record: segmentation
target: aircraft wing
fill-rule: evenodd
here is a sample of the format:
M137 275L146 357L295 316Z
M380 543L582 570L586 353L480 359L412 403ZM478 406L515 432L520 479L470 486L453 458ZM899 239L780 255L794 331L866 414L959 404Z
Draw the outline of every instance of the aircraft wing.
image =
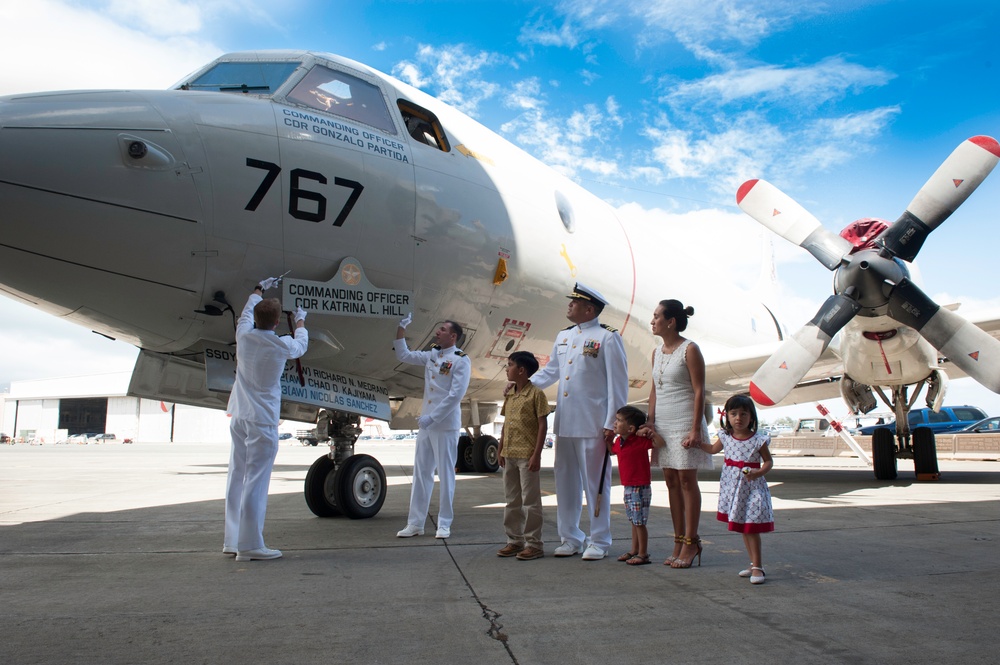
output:
M711 394L711 402L720 406L731 395L748 391L751 377L763 363L779 347L776 343L729 350L705 350L706 364L706 385ZM839 382L843 372L843 366L836 352L836 341L824 352L810 370L780 405L785 406L835 397L839 397Z

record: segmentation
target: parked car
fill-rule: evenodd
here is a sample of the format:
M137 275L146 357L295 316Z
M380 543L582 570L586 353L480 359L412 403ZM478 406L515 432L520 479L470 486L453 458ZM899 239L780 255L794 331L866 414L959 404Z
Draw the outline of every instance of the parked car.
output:
M89 441L97 444L104 443L117 443L118 441L116 435L112 433L101 433L99 434L88 434Z
M820 434L825 433L829 430L831 426L828 420L822 417L811 417L807 418L798 419L794 427L789 434L793 435L814 434Z
M293 434L289 432L279 433L278 439L279 441L283 440L287 440L293 438Z
M958 434L971 433L1000 433L1000 416L996 416L983 419L957 431Z
M911 432L918 427L926 427L936 433L957 431L988 417L979 407L963 405L961 406L942 406L939 412L935 412L928 408L912 409L908 415L908 421ZM864 435L871 435L878 427L885 427L895 434L896 430L896 423L892 422L882 425L871 425L861 428L860 433Z

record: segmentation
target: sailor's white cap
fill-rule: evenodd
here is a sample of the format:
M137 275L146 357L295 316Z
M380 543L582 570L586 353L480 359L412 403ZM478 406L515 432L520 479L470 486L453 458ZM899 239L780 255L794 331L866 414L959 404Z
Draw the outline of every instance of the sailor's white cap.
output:
M602 308L607 305L607 300L596 290L578 282L574 286L573 292L566 296L567 298L574 299L579 299L594 303L600 308Z

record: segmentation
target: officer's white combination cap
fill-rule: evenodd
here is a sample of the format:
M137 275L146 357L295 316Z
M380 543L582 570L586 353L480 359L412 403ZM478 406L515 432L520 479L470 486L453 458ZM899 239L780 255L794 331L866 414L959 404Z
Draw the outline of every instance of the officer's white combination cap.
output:
M567 298L574 299L580 299L595 303L603 307L607 305L607 300L596 290L578 282L574 286L573 292L566 296Z

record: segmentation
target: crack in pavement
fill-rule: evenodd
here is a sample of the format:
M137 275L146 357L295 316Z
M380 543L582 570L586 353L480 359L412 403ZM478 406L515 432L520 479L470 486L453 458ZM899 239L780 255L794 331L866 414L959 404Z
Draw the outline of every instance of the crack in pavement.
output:
M510 648L508 635L503 631L503 625L499 620L502 615L485 605L461 568L454 556L446 539L444 541L445 547L455 567L481 610L483 618L489 623L489 627L486 632L489 637L501 643L512 661L516 665L520 664Z

